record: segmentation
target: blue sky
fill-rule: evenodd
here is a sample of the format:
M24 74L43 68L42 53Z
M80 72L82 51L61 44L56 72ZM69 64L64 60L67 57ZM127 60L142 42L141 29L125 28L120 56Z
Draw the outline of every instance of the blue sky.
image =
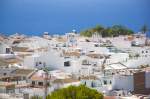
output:
M126 26L136 31L139 31L141 26L146 23L150 29L150 19L149 21L150 15L150 0L0 0L0 33L10 34L18 32L21 33L38 35L46 31L53 34L56 33L63 34L61 33L69 32L73 29L76 29L78 31L84 30L84 29L95 26L95 25L100 24L104 26L110 26L114 24L121 24Z

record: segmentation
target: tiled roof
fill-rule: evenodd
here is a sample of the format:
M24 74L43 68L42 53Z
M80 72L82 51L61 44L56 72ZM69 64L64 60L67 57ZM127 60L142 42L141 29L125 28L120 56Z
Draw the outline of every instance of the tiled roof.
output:
M92 76L82 76L81 79L84 79L89 80L87 79L92 80L96 80L98 78L95 76L90 75Z
M80 53L78 52L66 52L65 51L64 56L75 56L79 57L80 55Z
M65 79L58 79L54 80L53 84L54 83L67 83L78 82L80 80L69 78Z
M12 50L15 51L21 52L25 52L29 49L26 47L12 47Z
M17 75L22 75L27 76L33 72L35 70L29 69L17 69L11 73Z
M105 57L101 54L93 53L89 53L91 54L87 54L87 56L93 58L97 58L101 59Z

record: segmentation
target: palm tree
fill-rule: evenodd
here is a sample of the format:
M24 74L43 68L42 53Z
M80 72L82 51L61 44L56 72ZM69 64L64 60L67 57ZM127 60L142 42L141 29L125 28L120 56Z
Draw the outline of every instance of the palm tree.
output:
M147 37L147 33L149 30L147 25L143 25L141 29L141 31L144 35L145 33L145 36ZM145 44L147 47L148 43L148 40L146 37Z
M148 26L147 25L143 25L141 28L141 32L144 34L149 31Z
M44 81L45 79L44 92L44 99L46 99L48 88L48 81L49 77L48 68L44 67L43 70L45 73L45 77Z

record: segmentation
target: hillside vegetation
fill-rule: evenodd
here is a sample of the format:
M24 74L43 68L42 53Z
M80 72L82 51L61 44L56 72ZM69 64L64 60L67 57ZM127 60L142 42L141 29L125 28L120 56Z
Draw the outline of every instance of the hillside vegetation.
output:
M112 27L108 27L106 28L100 25L98 25L92 28L90 28L80 32L80 34L81 36L90 37L93 35L91 34L97 33L101 35L103 37L112 37L122 35L129 35L134 33L134 31L124 26L120 25L113 25Z

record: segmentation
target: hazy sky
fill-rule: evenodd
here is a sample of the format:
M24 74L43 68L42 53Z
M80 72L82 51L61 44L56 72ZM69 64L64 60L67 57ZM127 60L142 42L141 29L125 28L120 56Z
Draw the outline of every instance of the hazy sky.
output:
M100 24L106 26L110 26L114 24L121 24L131 28L136 31L139 31L140 27L144 24L148 24L150 28L150 0L0 0L0 32L8 34L11 34L17 32L29 34L40 34L45 31L49 32L50 33L62 33L69 32L73 29L76 29L78 31L85 29L89 27L95 26L96 24Z

